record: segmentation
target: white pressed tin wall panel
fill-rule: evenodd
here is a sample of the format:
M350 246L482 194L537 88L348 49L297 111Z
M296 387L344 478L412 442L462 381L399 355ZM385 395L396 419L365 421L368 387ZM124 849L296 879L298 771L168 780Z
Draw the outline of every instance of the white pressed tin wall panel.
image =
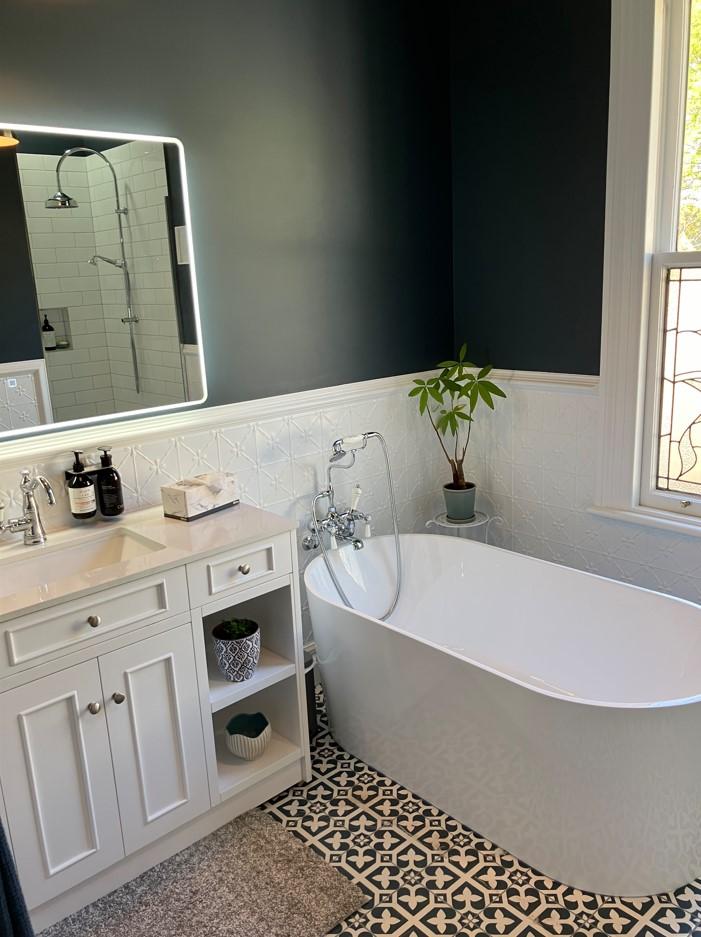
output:
M701 556L697 538L600 517L586 510L593 503L594 475L599 449L599 399L595 388L501 381L509 396L493 414L482 412L478 419L466 472L479 484L478 507L503 517L503 526L490 525L490 541L503 547L701 602ZM127 510L160 504L160 486L185 476L218 469L235 472L241 485L242 500L298 520L300 540L308 521L311 496L324 486L328 452L333 439L345 434L377 429L388 437L401 531L423 531L426 520L442 508L441 485L447 480L447 468L428 421L420 418L404 389L391 389L370 398L350 392L330 407L281 407L277 416L256 421L225 421L214 428L168 435L115 449L115 463L123 476ZM377 533L391 530L381 451L368 447L352 471L335 473L339 504L346 503L353 483L359 482L364 490L360 508L373 513ZM68 451L60 461L35 462L35 467L50 477L60 499L56 508L42 510L49 531L71 522L61 474L70 461ZM9 501L8 517L20 508L16 468L0 470L0 500ZM302 570L313 555L299 550Z
M18 371L15 375L11 371L11 365L0 366L0 432L10 430L40 425L42 422L36 384L33 375Z
M592 514L587 509L593 504L595 474L601 444L615 445L615 440L602 441L600 434L600 401L596 389L537 388L515 383L507 387L509 398L492 420L479 422L476 474L482 493L482 506L488 509L490 504L507 521L502 529L492 526L492 540L516 551L695 601L701 601L701 555L698 538L638 524L619 521Z

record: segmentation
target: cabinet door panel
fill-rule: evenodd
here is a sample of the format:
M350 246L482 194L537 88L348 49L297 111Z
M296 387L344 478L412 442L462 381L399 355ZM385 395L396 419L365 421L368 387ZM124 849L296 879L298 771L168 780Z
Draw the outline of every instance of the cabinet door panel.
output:
M0 699L0 736L2 740L0 774L18 871L29 904L32 908L100 871L124 856L110 752L97 664L93 660L4 693ZM97 714L88 712L88 703L101 703Z
M186 625L102 656L100 662L126 853L131 853L181 825L209 808L209 800L200 710L190 626Z

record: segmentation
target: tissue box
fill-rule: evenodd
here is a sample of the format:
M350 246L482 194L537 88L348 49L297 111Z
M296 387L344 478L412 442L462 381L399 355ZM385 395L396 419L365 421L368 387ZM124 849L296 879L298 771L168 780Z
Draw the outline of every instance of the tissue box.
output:
M184 479L169 485L161 487L162 500L165 517L189 521L223 510L239 503L238 488L235 476L230 473L206 473L189 479Z

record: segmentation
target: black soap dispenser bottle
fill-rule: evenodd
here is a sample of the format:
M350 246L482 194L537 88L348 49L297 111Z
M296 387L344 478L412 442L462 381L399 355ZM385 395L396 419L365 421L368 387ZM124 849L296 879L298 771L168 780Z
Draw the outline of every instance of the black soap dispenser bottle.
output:
M85 467L81 459L83 452L78 450L74 452L75 459L72 469L73 473L67 484L70 508L73 517L79 520L86 520L96 516L96 503L95 486L93 480L85 471Z
M103 517L116 517L124 513L124 505L122 483L118 472L112 464L111 447L99 447L102 454L100 457L101 467L97 475L97 489L99 506Z
M47 313L45 314L43 323L41 327L42 337L42 343L44 350L54 350L57 348L56 339L56 332L54 328L49 322Z

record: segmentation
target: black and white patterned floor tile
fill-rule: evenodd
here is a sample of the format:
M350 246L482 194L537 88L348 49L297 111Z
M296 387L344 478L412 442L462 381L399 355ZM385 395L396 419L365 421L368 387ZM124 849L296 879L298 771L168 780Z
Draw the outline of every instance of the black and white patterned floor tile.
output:
M368 904L330 932L337 937L423 937L439 935L469 937L669 937L673 935L701 935L701 881L671 893L637 899L621 899L585 893L550 880L339 747L327 730L321 694L319 700L322 729L313 746L313 777L310 783L289 789L262 808L362 888L368 896Z

